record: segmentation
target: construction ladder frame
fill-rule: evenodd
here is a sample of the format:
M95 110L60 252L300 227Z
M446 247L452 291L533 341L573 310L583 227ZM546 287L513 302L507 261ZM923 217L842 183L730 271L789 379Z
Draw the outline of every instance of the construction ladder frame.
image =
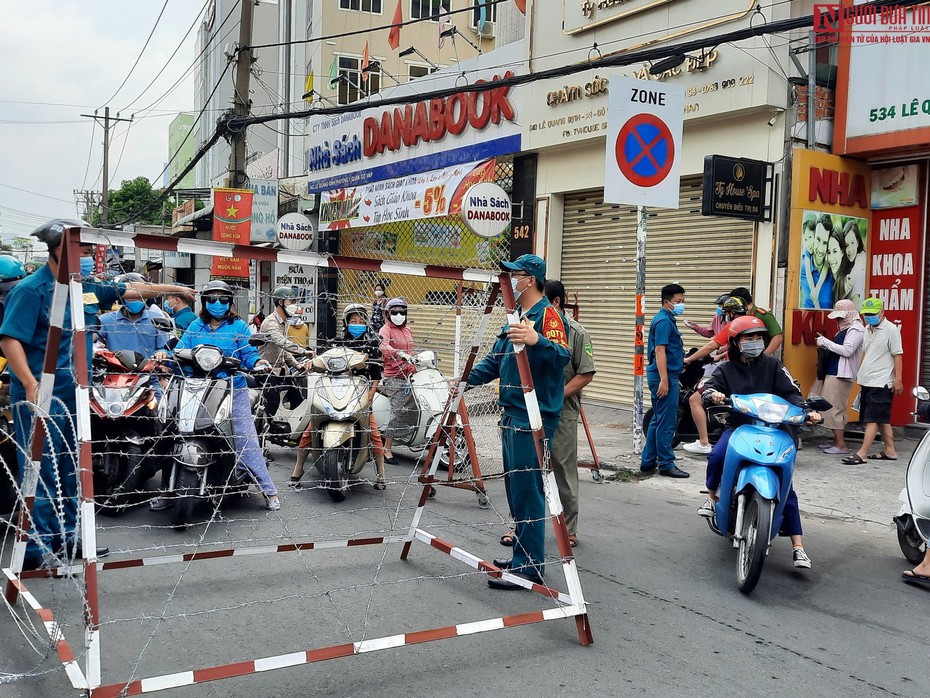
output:
M12 606L20 596L40 619L73 687L94 698L136 695L410 645L558 619L575 618L580 644L589 646L593 641L584 595L569 540L555 477L549 465L541 418L525 350L516 355L539 460L543 465L543 486L566 581L567 593L527 580L463 550L419 527L438 466L441 447L448 436L447 429L438 429L428 451L430 466L409 530L403 535L328 541L309 541L273 546L251 546L101 562L96 557L96 514L94 505L87 352L79 258L81 244L123 245L210 256L237 257L326 268L396 273L494 284L463 372L446 406L442 422L450 428L455 422L465 385L500 289L512 318L516 305L508 273L495 274L491 271L335 256L200 240L184 239L87 228L65 228L58 277L54 288L47 347L28 467L26 471L11 564L1 570L7 581L5 599ZM554 608L358 641L140 679L103 685L98 572L214 559L342 547L403 543L401 558L406 560L416 540L492 577L504 579L558 602ZM51 401L57 355L67 302L71 304L74 362L78 380L76 391L79 482L81 486L78 513L82 545L86 556L80 565L22 572L45 435L41 414L47 414ZM82 575L84 592L84 670L50 611L26 588L26 579Z

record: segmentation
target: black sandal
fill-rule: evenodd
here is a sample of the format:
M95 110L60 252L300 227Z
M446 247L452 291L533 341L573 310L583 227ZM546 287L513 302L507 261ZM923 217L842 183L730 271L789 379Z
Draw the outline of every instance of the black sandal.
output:
M295 489L300 489L300 480L302 479L303 475L299 476L291 476L289 479L289 486Z

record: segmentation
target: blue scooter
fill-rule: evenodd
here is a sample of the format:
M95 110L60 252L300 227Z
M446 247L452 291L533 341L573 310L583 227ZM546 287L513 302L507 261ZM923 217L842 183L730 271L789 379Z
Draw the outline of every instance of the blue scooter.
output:
M725 402L733 411L752 419L752 423L738 426L730 436L714 516L707 519L710 528L719 535L729 537L737 550L737 586L742 593L749 594L758 583L769 547L781 528L784 506L791 487L797 451L793 437L783 429L782 425L801 425L807 420L807 410L826 410L831 405L821 398L813 398L800 408L773 394L756 393L745 395L733 395Z

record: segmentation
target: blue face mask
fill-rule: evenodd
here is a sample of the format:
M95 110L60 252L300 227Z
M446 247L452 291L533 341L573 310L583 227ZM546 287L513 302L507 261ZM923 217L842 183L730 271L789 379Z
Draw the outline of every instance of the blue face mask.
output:
M85 277L93 275L95 267L95 261L93 257L80 257L80 271L82 276Z
M354 338L358 338L362 336L365 332L367 326L363 324L348 324L347 329L348 333Z
M163 310L170 315L171 315L175 314L171 307L167 301L164 301L162 305Z
M511 284L514 296L515 301L519 299L520 295L522 294L522 290L518 290L517 286L520 280L519 278L511 278Z
M671 313L676 316L684 314L685 310L685 303L681 302L682 303L673 304L671 309Z
M881 320L879 314L873 314L869 315L864 315L865 322L871 326L876 326L880 324Z
M210 316L216 319L220 319L226 315L230 306L227 304L218 301L216 302L212 302L206 303L206 309Z
M716 314L719 316L723 315L723 308L718 306L716 309Z
M138 314L142 312L146 307L144 301L137 300L135 301L126 301L124 305L127 310L132 314Z

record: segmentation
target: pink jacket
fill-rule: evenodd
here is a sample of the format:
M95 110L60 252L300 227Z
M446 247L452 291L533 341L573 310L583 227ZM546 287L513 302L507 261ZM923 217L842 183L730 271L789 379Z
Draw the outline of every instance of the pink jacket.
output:
M380 348L384 363L383 377L389 377L408 376L415 372L415 367L401 359L397 354L400 350L412 356L415 350L412 334L408 326L397 327L392 322L386 322L379 331L381 339Z

